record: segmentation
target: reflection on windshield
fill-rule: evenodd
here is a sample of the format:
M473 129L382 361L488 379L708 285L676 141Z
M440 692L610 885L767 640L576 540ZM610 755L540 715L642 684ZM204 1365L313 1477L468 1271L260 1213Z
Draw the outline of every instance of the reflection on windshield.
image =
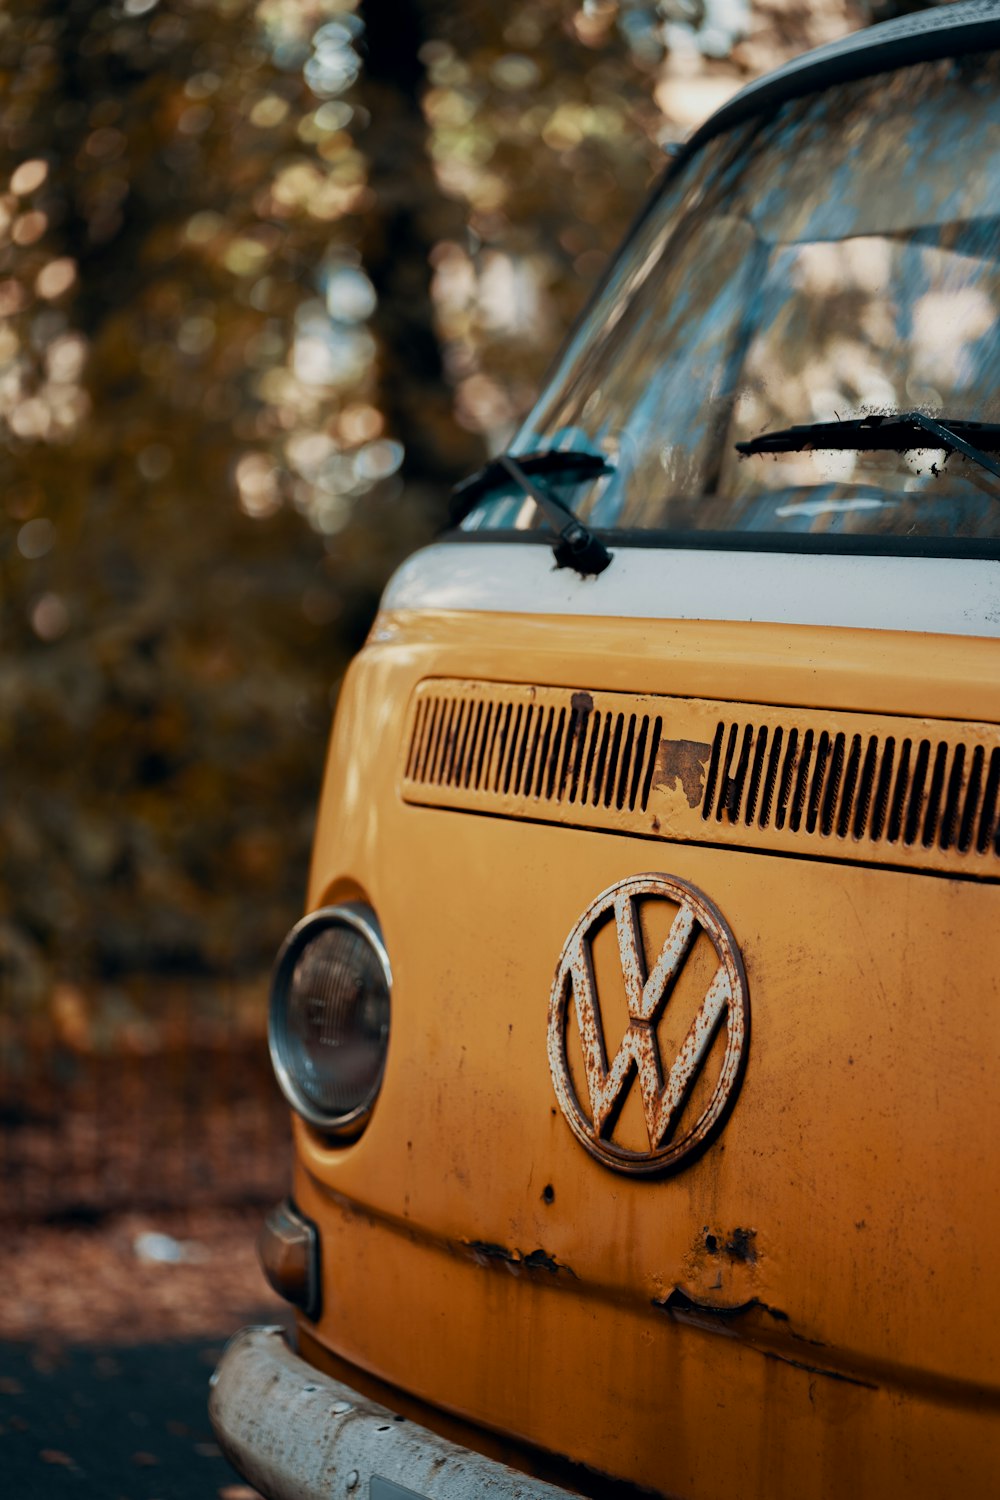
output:
M717 138L672 180L634 236L515 443L513 452L568 445L607 454L617 466L613 476L567 490L565 498L589 525L676 530L849 533L928 537L1000 536L1000 482L958 455L927 448L903 453L818 451L740 458L734 445L769 429L915 408L957 419L1000 421L1000 88L1000 61L989 56L927 64L828 90ZM472 526L534 526L533 507L496 495L469 517Z

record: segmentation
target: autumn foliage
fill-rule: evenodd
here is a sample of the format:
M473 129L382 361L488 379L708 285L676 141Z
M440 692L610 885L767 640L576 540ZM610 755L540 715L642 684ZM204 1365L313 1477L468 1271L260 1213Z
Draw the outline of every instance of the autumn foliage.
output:
M337 682L366 632L388 571L441 525L449 486L509 437L555 349L661 165L664 149L756 72L872 18L840 0L807 7L720 0L210 0L9 0L0 18L0 856L0 982L8 1012L48 1003L54 985L138 974L257 976L301 906L316 790Z

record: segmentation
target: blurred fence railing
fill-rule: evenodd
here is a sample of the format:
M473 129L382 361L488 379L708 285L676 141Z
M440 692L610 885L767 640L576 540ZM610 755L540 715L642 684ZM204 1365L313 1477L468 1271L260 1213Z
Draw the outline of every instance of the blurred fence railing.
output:
M288 1190L291 1156L289 1111L275 1084L267 1053L264 998L260 988L151 981L114 989L58 985L47 1007L26 1014L0 1009L0 1214L9 1219L88 1219L119 1211L211 1203L230 1205L268 1201Z

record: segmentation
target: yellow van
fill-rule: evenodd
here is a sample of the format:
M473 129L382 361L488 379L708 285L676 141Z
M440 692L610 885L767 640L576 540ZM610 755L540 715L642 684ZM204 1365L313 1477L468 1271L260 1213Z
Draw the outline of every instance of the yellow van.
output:
M512 446L457 493L454 530L398 570L340 700L319 816L307 911L277 960L271 1010L271 1053L297 1127L294 1195L267 1220L261 1253L272 1282L297 1307L297 1351L273 1328L238 1334L213 1378L212 1415L225 1452L266 1497L672 1496L758 1500L1000 1494L1000 60L1000 3L955 5L850 36L748 87L697 133L671 164Z

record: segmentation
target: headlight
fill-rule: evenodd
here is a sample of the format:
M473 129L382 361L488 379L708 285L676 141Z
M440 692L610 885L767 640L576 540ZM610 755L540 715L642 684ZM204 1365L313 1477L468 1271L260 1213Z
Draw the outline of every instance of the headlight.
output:
M320 909L293 927L279 954L273 977L269 1021L270 1054L278 1081L291 1106L310 1123L327 1131L352 1137L364 1128L381 1083L387 1049L390 1013L391 971L377 920L370 908L354 903Z

